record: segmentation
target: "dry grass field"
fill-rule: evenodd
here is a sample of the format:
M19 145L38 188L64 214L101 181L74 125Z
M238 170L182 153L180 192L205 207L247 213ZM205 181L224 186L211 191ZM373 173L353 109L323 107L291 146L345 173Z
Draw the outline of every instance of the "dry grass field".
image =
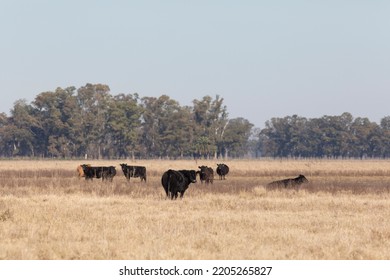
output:
M254 161L236 160L226 161L231 170L224 181L216 179L211 186L198 183L190 185L182 200L173 201L166 199L159 180L166 169L197 169L197 165L209 165L215 169L217 161L139 161L126 163L147 166L148 183L140 183L139 178L133 178L128 183L120 170L119 161L88 161L93 165L116 165L117 174L112 183L94 179L91 183L78 178L75 169L82 161L12 161L2 160L0 166L0 259L84 259L133 259L144 260L179 259L183 260L256 259L294 260L331 259L390 259L390 160L264 160ZM285 189L269 189L264 186L271 181L296 176L303 173L310 182L299 190Z

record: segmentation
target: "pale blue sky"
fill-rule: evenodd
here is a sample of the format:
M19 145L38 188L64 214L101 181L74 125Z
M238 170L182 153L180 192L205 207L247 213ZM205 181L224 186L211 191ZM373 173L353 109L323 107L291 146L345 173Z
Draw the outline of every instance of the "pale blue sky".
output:
M185 105L191 105L193 99L200 99L206 95L223 97L231 118L244 117L261 129L267 119L296 114L307 118L351 112L354 117L367 117L377 122L383 117L390 115L390 1L384 0L327 1L277 0L237 1L207 0L188 1L170 0L161 1L101 0L0 0L0 77L2 101L0 105L0 111L8 114L15 101L23 98L30 102L41 92L53 90L57 87L82 86L88 83L101 83L110 85L112 95L137 92L141 96L158 96L165 94Z

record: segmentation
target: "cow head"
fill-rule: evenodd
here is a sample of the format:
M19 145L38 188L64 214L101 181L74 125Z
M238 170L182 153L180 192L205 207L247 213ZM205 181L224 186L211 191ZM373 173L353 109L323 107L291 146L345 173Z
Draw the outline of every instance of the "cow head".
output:
M92 166L89 164L83 164L81 165L80 165L83 171L85 172L86 169Z
M203 166L199 166L197 167L201 170L199 171L197 171L201 174L204 174L208 168L207 166L201 165Z
M226 170L227 166L226 165L222 163L223 164L217 164L217 169L222 170Z
M196 171L194 170L189 170L189 178L191 183L195 183L197 182L196 177Z
M296 181L298 181L300 183L305 183L309 182L304 175L300 174L296 179Z

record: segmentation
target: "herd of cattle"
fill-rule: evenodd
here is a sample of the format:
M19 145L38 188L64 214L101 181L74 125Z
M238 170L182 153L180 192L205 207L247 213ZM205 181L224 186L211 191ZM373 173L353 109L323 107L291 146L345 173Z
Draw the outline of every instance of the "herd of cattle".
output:
M199 171L191 170L174 170L170 169L163 173L161 180L162 185L168 198L175 199L180 195L181 199L191 183L196 183L198 175L201 183L209 184L213 184L214 178L214 172L213 168L204 165L198 167ZM113 166L92 166L88 164L83 164L77 167L77 171L80 177L83 177L87 180L91 180L94 178L105 180L112 181L116 173L116 168ZM120 164L122 171L127 180L130 181L131 177L136 178L140 178L140 180L146 182L147 175L146 174L146 166L135 166L124 164ZM272 182L267 185L269 187L297 187L304 183L308 182L304 175L300 175L295 178L290 178ZM229 174L229 167L225 164L217 164L216 172L218 175L220 180L225 180L225 175Z

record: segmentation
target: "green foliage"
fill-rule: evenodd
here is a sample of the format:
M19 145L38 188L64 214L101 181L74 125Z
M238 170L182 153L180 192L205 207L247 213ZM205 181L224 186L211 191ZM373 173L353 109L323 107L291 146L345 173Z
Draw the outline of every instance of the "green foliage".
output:
M259 133L259 145L261 148L263 156L282 157L352 157L356 158L373 157L388 157L390 152L389 147L389 117L382 119L381 126L369 121L367 118L359 118L354 119L350 113L344 113L339 116L324 116L320 118L307 119L295 115L282 118L274 118L266 123L266 127Z
M210 96L206 96L201 100L193 100L193 113L195 132L196 137L193 148L196 156L206 157L208 158L212 157L217 158L218 153L223 156L224 152L227 157L227 152L225 151L224 134L228 120L228 115L226 106L223 105L223 99L218 94L214 101Z
M74 87L62 88L38 94L33 102L29 104L24 100L16 101L10 117L0 113L0 157L26 156L64 158L74 158L85 157L98 159L103 158L179 158L196 156L201 157L216 157L218 153L227 156L229 151L236 156L241 156L247 140L244 136L249 134L251 125L246 127L247 131L235 135L233 132L236 128L227 125L229 121L226 108L223 104L223 99L217 95L215 99L207 95L202 100L194 100L194 107L182 106L176 101L165 95L158 97L147 97L139 98L138 94L125 94L111 95L109 86L101 84L88 84L78 89ZM232 145L235 140L236 144Z
M232 119L227 122L225 127L221 135L219 143L219 150L224 152L226 157L229 155L235 157L244 157L248 153L249 149L249 143L248 139L250 138L251 134L251 130L253 126L249 121L243 118L235 118L237 119Z
M111 95L109 86L101 84L87 84L77 89L73 87L62 88L38 94L30 105L24 100L16 100L10 118L5 113L0 114L0 157L8 157L101 158L174 158L195 157L208 158L257 156L278 157L390 157L390 117L384 117L379 125L366 118L354 118L349 112L338 116L326 116L309 119L296 115L270 119L263 129L253 128L253 124L243 118L229 119L227 108L223 103L224 99L217 95L213 98L209 96L193 100L193 106L183 106L165 94L159 97L140 97L136 94L125 94Z
M109 104L107 126L108 134L110 137L111 149L113 154L116 154L116 157L130 157L134 158L136 153L138 153L141 149L138 144L140 136L139 128L141 124L140 120L142 113L142 109L138 103L139 99L137 94L131 95L119 94L111 99ZM111 148L115 146L115 149Z

